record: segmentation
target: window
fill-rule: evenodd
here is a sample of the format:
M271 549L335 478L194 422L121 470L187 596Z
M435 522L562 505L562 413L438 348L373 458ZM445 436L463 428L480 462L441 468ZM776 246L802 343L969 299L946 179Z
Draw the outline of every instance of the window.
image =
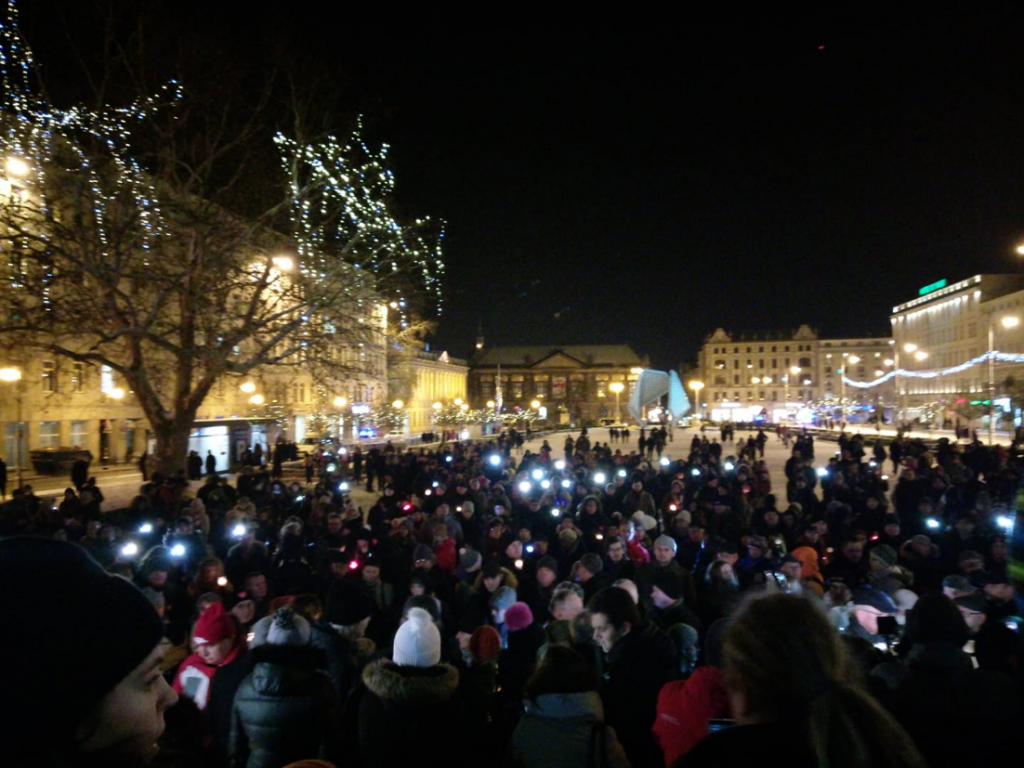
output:
M734 385L738 385L740 383L739 378L740 378L738 374L734 374L733 381Z
M57 373L55 361L44 361L42 368L42 389L44 393L53 393L57 391Z
M543 398L548 396L549 382L547 375L542 377L536 377L534 381L535 389L535 396ZM603 383L599 385L599 389L603 388L604 384Z
M764 351L764 347L760 345L758 349L759 353L763 353Z
M79 362L72 363L71 391L75 393L81 393L84 389L84 379L85 377L84 364Z
M523 376L511 376L512 379L510 387L512 400L513 399L519 400L523 398L524 386Z
M39 434L38 443L40 448L55 447L59 445L59 421L43 421L39 423Z
M88 436L87 429L87 421L71 421L71 446L77 448L86 448Z
M101 368L101 391L104 393L110 393L115 388L113 371L109 366L103 365Z
M773 358L771 362L771 368L775 370L778 366L777 365L777 359Z
M734 360L734 369L738 369L739 367L739 360Z

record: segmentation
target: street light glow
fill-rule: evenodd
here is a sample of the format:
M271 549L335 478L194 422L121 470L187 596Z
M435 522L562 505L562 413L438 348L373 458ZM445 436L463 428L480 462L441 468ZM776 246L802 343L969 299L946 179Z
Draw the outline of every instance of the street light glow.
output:
M404 406L404 401L400 399L395 399L392 404L392 407L396 409L402 409Z
M1016 316L1009 316L1002 318L1001 322L1004 328L1010 329L1017 327L1020 323L1020 318Z
M257 406L264 404L264 397L259 394L254 394L250 399L250 403Z
M108 392L108 396L115 400L119 400L123 398L125 393L123 389L119 387L115 387Z
M339 396L333 399L333 405L337 408L341 408L345 407L347 403L347 399L343 396Z
M6 368L0 368L0 380L9 383L20 381L22 377L21 369L13 367L8 367Z
M28 163L22 158L15 156L7 157L6 166L7 173L12 176L24 177L29 174L31 169Z
M294 267L294 260L289 256L277 256L272 259L273 264L279 271L291 271Z

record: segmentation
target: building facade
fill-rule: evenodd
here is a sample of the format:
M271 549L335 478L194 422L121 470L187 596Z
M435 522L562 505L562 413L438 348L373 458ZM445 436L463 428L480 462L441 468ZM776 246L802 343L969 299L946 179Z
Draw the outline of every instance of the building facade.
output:
M398 361L391 373L391 388L395 397L402 399L407 413L407 428L410 435L414 436L435 430L433 418L435 403L467 399L467 384L469 368L467 361L450 357L446 352L436 353L428 351L419 351Z
M797 330L785 332L731 333L720 327L706 339L699 355L697 375L705 387L700 390L701 414L717 421L809 421L834 407L838 419L841 402L855 419L857 411L873 410L875 394L844 385L842 371L845 367L847 378L862 381L883 376L888 359L891 366L892 342L886 337L823 339L808 325L801 325Z
M900 369L913 372L940 372L929 377L899 376L896 384L899 394L898 408L905 420L943 426L952 419L974 422L987 417L987 402L992 394L1001 400L1003 382L1010 376L1020 379L1024 371L1020 364L997 362L990 369L987 361L977 361L990 350L1019 354L1024 351L1024 275L974 275L952 283L942 280L920 289L918 296L893 308L891 319L894 342L894 357Z
M619 421L626 419L628 399L640 370L650 365L626 345L486 347L479 340L477 350L469 362L469 400L473 408L482 408L492 401L501 406L503 415L510 417L537 404L548 423ZM614 384L622 384L622 390L616 395Z

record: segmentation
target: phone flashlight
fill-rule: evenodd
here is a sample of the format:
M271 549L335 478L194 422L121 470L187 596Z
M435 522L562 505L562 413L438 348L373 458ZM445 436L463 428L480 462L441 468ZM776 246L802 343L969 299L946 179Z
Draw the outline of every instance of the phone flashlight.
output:
M184 557L186 550L185 546L179 543L173 546L170 551L170 555L173 557Z
M597 472L593 478L595 483L602 485L606 482L607 478L603 472Z
M153 525L150 523L146 523L141 525L139 529L139 534L151 534L154 529Z
M127 557L133 557L138 554L139 548L137 544L133 542L129 542L122 547L121 552L122 556Z

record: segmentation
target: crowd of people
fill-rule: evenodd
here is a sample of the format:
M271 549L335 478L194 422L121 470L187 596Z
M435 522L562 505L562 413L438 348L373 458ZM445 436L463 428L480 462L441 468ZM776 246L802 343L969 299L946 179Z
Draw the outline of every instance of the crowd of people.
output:
M152 476L127 509L106 511L79 503L56 515L22 488L0 510L0 601L10 624L0 636L14 667L0 732L11 765L117 765L284 766L317 759L341 767L396 765L432 759L459 765L723 766L769 754L799 765L904 766L985 764L1003 753L1023 712L1020 634L1024 600L1011 581L1010 541L1023 459L1015 451L981 444L839 437L838 450L825 462L810 435L795 434L778 489L764 459L765 433L675 436L660 430L640 431L642 451L576 436L532 453L513 437L376 453L372 460L380 498L362 510L351 494L363 471L348 454L317 462L309 483L283 477L272 467L246 467L232 483L224 477Z

